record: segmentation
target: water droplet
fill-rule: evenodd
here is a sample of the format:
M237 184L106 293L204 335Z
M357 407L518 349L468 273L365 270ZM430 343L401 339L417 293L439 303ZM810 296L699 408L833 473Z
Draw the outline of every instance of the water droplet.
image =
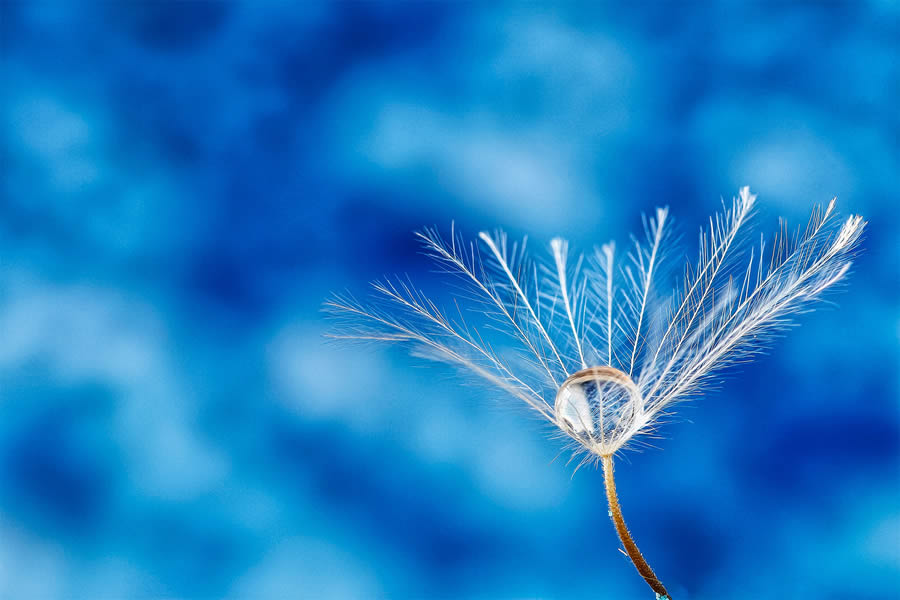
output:
M554 407L558 426L574 437L599 448L614 440L617 432L626 431L633 422L641 400L640 394L634 381L620 370L607 366L586 368L570 376L560 387L557 393Z

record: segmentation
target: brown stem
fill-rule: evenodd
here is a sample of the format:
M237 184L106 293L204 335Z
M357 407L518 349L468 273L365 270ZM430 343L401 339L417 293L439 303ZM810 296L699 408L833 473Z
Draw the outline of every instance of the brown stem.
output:
M606 455L601 457L606 493L609 505L610 513L618 535L623 544L627 554L640 574L657 595L672 600L666 590L642 555L629 532L623 517L616 492L613 470L613 460L611 455Z

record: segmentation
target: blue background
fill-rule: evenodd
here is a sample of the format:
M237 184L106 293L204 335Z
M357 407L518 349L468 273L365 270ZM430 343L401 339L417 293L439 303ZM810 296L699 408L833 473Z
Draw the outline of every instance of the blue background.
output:
M758 231L774 232L778 215L803 224L813 204L838 196L841 209L870 219L865 248L838 309L815 312L760 360L734 371L715 393L682 408L657 450L627 454L616 470L625 515L642 549L676 599L895 599L900 589L900 301L897 192L900 167L900 12L892 1L705 5L701 3L565 4L182 2L2 3L2 196L0 200L0 595L4 598L649 598L648 590L620 553L606 512L600 473L553 461L560 445L514 401L460 384L443 368L421 365L401 352L325 344L321 303L333 289L364 293L367 280L407 272L444 303L450 299L410 234L423 225L455 223L467 236L494 225L530 235L537 249L558 233L582 249L638 229L640 212L668 203L691 257L704 219L745 183L759 194Z

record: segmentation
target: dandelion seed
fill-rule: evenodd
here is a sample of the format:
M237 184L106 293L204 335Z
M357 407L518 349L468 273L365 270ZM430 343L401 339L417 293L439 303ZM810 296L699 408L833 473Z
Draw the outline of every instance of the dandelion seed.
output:
M511 244L504 232L480 232L481 247L465 242L452 227L448 241L432 228L417 234L428 255L443 269L463 282L471 308L456 303L452 314L442 310L407 281L399 279L374 283L376 298L366 305L348 296L334 295L325 308L344 325L333 337L400 343L421 357L453 365L514 396L559 429L581 460L576 469L591 462L602 465L610 516L629 558L659 598L671 598L632 540L621 512L613 478L613 455L654 435L664 411L674 403L699 396L720 369L760 354L773 334L791 325L793 315L811 310L824 292L846 277L866 224L858 214L839 222L834 211L835 201L814 210L806 228L790 236L784 223L769 245L762 239L757 247L747 245L747 227L757 198L746 187L701 231L698 259L685 265L683 281L667 295L660 288L660 272L670 266L671 221L668 208L658 208L652 217L643 219L643 238L632 237L632 247L623 260L617 257L613 242L572 260L566 240L552 239L548 261L527 254L525 241ZM488 326L505 334L504 346L496 348L478 332Z

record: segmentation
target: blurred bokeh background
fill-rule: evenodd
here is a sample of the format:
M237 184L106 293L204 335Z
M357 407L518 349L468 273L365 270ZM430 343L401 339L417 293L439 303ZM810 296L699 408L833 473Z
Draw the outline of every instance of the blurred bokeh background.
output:
M393 351L323 344L322 302L333 289L364 294L368 280L406 272L449 301L410 234L423 225L456 226L469 235L495 226L530 235L536 249L559 233L582 249L614 237L623 244L645 210L669 204L690 257L705 218L746 183L759 195L758 231L773 232L779 215L802 224L813 204L838 196L840 208L871 220L864 251L838 309L815 312L760 361L733 372L720 390L682 409L658 450L629 454L616 471L626 518L650 561L677 599L885 599L900 590L900 194L900 13L897 2L639 3L194 2L114 0L94 3L2 1L0 261L0 598L648 598L647 589L617 549L598 473L553 460L560 447L521 407Z

